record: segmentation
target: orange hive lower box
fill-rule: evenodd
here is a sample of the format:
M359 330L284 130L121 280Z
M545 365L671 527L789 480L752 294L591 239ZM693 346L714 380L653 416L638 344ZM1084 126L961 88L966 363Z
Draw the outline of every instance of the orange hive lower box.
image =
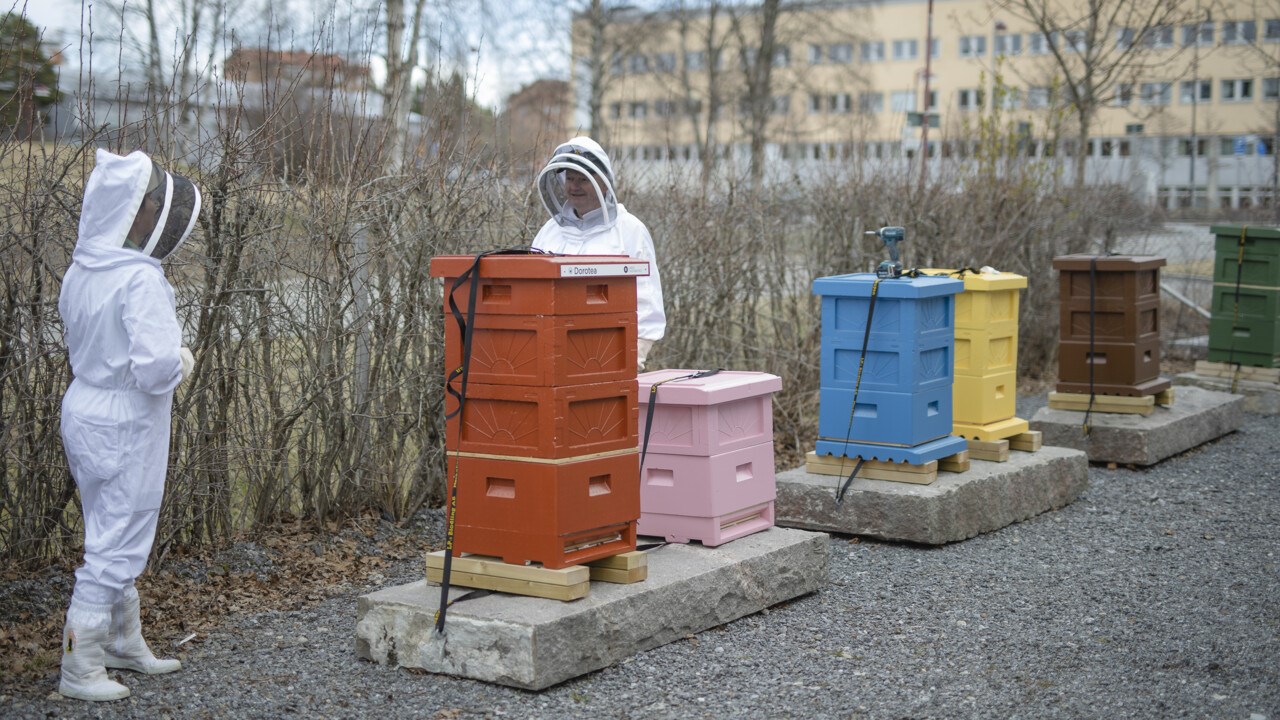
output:
M641 514L638 457L634 448L622 453L567 462L536 462L525 460L450 455L448 465L448 482L453 482L456 466L458 489L454 554L470 553L501 558L505 562L515 564L537 562L552 570L585 563L635 550L636 522Z
M507 457L563 459L598 453L619 451L638 446L637 380L633 377L629 380L560 387L492 385L469 383L459 442L457 417L449 419L446 429L446 444L450 450ZM446 412L456 409L456 397L446 394Z

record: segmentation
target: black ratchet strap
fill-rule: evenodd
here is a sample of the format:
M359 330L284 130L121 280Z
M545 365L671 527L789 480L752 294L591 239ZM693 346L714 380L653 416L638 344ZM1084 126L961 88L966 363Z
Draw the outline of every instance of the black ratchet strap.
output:
M855 383L848 424L844 441L845 445L844 452L847 453L847 447L851 437L852 425L856 410L856 403L868 348L878 289L881 279L877 278L874 282L872 287L861 352ZM844 496L865 461L860 455L850 475L838 489L836 495L836 501L837 505L841 504ZM841 458L842 470L844 463L845 453Z
M675 377L656 382L650 388L645 430L640 461L640 470L642 474L647 452L655 409L658 386L668 383L683 380L709 377L717 374L723 370L718 368Z
M1242 280L1243 257L1247 235L1247 226L1242 226L1240 238L1238 242L1236 277L1233 306L1233 319L1230 327L1231 339L1228 357L1228 365L1233 365L1231 393L1236 394L1242 364L1234 360L1235 344L1235 329L1239 320L1241 284Z
M455 448L460 448L460 443L470 364L476 304L480 282L479 268L482 258L494 255L546 254L539 250L528 248L508 248L478 253L469 267L455 279L451 287L445 289L448 309L459 329L463 342L461 366L448 372L445 385L446 392L457 400L457 407L445 415L446 427L449 420L458 417ZM443 632L448 608L452 603L448 600L456 522L458 480L461 457L455 454L453 471L449 491L446 525L445 552L442 570L440 604L435 617L436 632ZM466 285L468 296L465 312L459 308L455 299L455 292ZM454 388L454 380L460 381L458 389ZM474 596L471 592L458 599Z

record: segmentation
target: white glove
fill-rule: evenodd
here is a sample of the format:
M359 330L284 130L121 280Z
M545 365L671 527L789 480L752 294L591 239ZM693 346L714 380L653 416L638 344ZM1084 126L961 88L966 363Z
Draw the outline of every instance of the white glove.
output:
M180 355L182 375L183 380L190 376L194 368L194 358L188 347L180 347Z
M655 343L655 341L642 338L638 338L637 359L638 370L643 370L645 366L645 362L648 355Z

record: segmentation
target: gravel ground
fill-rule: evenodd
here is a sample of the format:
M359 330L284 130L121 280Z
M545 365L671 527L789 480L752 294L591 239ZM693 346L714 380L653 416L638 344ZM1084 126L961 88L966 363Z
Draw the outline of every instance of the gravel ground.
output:
M126 676L134 695L125 701L94 705L50 697L0 697L0 714L9 717L215 717L219 718L408 716L431 718L514 717L728 718L1128 717L1280 718L1280 472L1275 453L1280 417L1248 416L1243 430L1148 469L1090 468L1090 489L1069 507L957 544L933 548L831 537L829 582L820 592L631 658L621 664L536 693L376 665L356 659L353 646L356 600L369 586L297 611L242 616L186 647L184 671L168 677ZM379 587L418 580L421 565L406 560L389 569ZM438 511L423 519L430 532L441 533ZM1031 402L1019 405L1023 418L1035 411Z

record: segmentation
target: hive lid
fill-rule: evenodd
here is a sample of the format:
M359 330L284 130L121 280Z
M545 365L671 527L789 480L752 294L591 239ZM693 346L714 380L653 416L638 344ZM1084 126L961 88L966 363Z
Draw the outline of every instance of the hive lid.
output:
M1239 239L1243 231L1248 238L1280 239L1280 227L1260 226L1228 225L1214 225L1209 228L1211 233L1218 236L1224 236Z
M964 283L956 279L940 277L903 277L883 280L876 291L879 298L925 298L957 294L964 289ZM819 295L863 297L869 297L877 277L872 273L855 273L843 275L824 277L815 279L813 285L813 293Z
M480 276L492 278L529 278L544 279L637 276L649 276L649 262L620 255L596 256L576 256L533 254L488 255L480 261ZM471 255L443 255L432 258L428 272L433 277L459 277L474 263L475 257Z
M1052 267L1057 270L1078 271L1090 271L1092 260L1097 259L1097 269L1106 272L1151 270L1167 265L1166 258L1155 256L1074 254L1055 257L1052 262Z
M685 369L670 369L642 373L637 378L639 385L639 399L642 404L647 404L651 396L651 388L655 383L670 380L658 387L658 404L709 405L772 393L780 390L782 386L781 378L772 374L760 372L723 370L709 377L674 380L700 371Z
M921 268L920 272L927 275L936 276L951 277L963 280L965 291L993 291L1023 289L1027 287L1028 282L1026 277L1014 273L997 271L986 273L965 272L963 276L952 275L958 271L950 269Z

